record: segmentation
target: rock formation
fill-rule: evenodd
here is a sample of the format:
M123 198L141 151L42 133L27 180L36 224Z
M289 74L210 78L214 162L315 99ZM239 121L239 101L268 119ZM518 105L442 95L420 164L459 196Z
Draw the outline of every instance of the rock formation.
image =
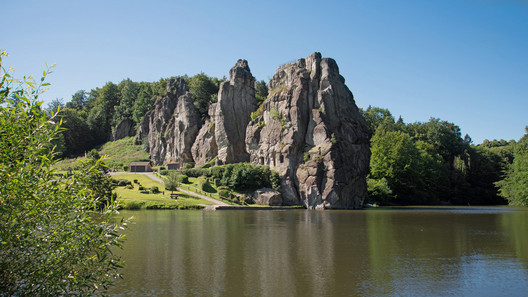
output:
M218 149L218 156L217 163L221 164L243 162L249 161L249 156L246 150L245 144L246 128L251 119L250 116L252 112L256 110L257 106L254 87L255 79L252 75L246 60L239 60L236 64L230 71L230 80L221 84L219 90L215 118L215 132Z
M118 122L117 124L112 130L112 141L114 141L127 137L134 136L136 131L134 129L135 124L133 120L128 118L126 118Z
M367 126L354 101L352 94L346 86L334 60L329 58L322 59L320 53L315 53L308 57L280 67L269 84L269 96L258 110L247 128L246 135L246 143L251 162L270 166L271 170L276 170L283 177L282 196L285 204L302 204L309 209L340 208L361 208L366 191L366 178L370 155Z
M143 121L140 125L137 135L138 141L147 141L151 160L156 164L164 164L169 162L182 164L184 163L193 162L191 149L200 128L201 124L200 116L193 103L192 97L185 82L182 78L178 78L169 80L167 87L166 94L160 97L156 100L154 110L146 114Z
M215 103L210 105L208 113L209 115L199 132L197 137L192 147L192 156L196 165L201 165L206 163L210 161L215 158L218 154L218 150L216 142L215 133L215 125L214 116L216 112L217 104Z
M309 57L281 66L270 81L268 98L257 108L254 85L255 81L245 60L239 60L230 72L230 80L222 83L219 88L218 102L210 106L209 115L203 123L192 101L192 96L182 78L169 81L166 94L157 99L154 110L147 113L144 120L138 127L137 140L148 142L151 159L155 164L194 162L198 165L207 163L217 156L217 164L244 162L265 165L278 172L282 178L281 196L272 195L264 199L267 203L291 205L301 204L310 209L345 208L361 208L366 192L366 178L370 156L367 125L355 104L352 94L345 84L335 61L329 58L322 58L318 52Z
M268 188L263 188L258 190L253 193L251 199L252 199L254 203L261 205L277 206L281 206L282 205L282 201L281 194L278 192L272 189Z

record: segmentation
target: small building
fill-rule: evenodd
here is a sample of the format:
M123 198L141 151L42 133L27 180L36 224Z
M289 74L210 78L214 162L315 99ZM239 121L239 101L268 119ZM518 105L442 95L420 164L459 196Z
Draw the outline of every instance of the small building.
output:
M168 163L166 164L167 168L167 170L175 170L179 169L179 164L177 163L171 162L173 163Z
M129 164L130 172L150 172L152 171L152 167L150 162L132 162Z

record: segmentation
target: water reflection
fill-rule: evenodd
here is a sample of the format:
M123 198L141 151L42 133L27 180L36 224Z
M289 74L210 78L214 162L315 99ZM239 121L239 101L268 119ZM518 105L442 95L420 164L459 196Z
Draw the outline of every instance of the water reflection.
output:
M125 277L110 291L113 296L364 296L486 295L523 296L528 290L528 212L487 208L483 210L454 209L339 211L151 211L123 212L124 216L132 214L136 217L136 223L129 232L123 255L128 264L124 271Z

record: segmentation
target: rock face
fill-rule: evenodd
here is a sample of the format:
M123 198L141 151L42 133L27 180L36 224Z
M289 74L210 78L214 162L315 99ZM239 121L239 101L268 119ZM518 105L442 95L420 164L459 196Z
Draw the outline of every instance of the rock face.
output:
M216 143L215 132L215 124L214 117L216 110L217 106L216 102L209 107L208 112L209 116L200 130L194 143L191 150L192 152L192 156L196 165L201 165L207 163L218 155L218 148Z
M112 129L112 140L114 141L127 137L134 136L136 132L134 129L134 121L131 119L127 118L122 120Z
M218 156L217 163L220 164L243 162L249 161L249 156L246 150L245 142L246 134L246 128L251 119L250 114L256 110L257 106L254 87L255 79L252 75L246 60L239 60L236 64L230 71L230 80L221 84L219 90L215 116L215 131L216 141L218 148Z
M352 94L345 84L335 61L329 58L322 58L320 53L315 53L306 58L281 66L270 81L268 98L257 108L254 85L255 81L245 60L239 60L230 72L230 80L222 83L219 88L218 102L210 106L209 115L203 123L192 101L192 97L183 79L174 79L169 81L165 95L158 98L155 104L155 109L147 113L138 128L137 139L148 143L151 160L156 164L194 162L198 165L205 164L217 156L217 164L249 162L268 166L282 177L281 192L279 196L264 191L253 198L264 204L302 205L310 209L347 208L361 208L366 192L366 179L370 156L367 124L355 104Z
M282 196L285 204L292 205L301 203L309 209L344 208L361 208L366 191L366 178L370 156L369 143L366 123L355 104L352 94L346 86L334 60L329 58L322 59L320 53L315 53L308 57L280 67L269 84L269 96L257 112L254 120L249 123L246 133L246 147L252 163L267 165L283 177Z
M184 80L180 78L170 80L167 85L166 94L158 98L155 103L155 109L146 114L143 121L140 125L137 135L138 140L148 142L150 158L155 164L176 163L181 164L193 161L191 149L200 128L201 122L199 114L193 103L192 97Z
M282 204L282 198L280 193L272 189L268 188L264 188L256 191L252 194L252 198L253 200L256 204L274 206L281 206Z

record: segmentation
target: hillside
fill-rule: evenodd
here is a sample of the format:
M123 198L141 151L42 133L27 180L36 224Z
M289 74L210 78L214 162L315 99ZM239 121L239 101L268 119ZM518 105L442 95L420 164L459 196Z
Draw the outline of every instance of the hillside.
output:
M127 137L119 140L108 142L96 149L101 156L105 156L105 162L111 171L128 171L128 163L136 161L144 161L149 160L149 155L144 150L142 145L137 145L134 137ZM55 168L61 171L68 171L69 168L74 169L79 165L78 159L85 157L63 159L55 164Z

